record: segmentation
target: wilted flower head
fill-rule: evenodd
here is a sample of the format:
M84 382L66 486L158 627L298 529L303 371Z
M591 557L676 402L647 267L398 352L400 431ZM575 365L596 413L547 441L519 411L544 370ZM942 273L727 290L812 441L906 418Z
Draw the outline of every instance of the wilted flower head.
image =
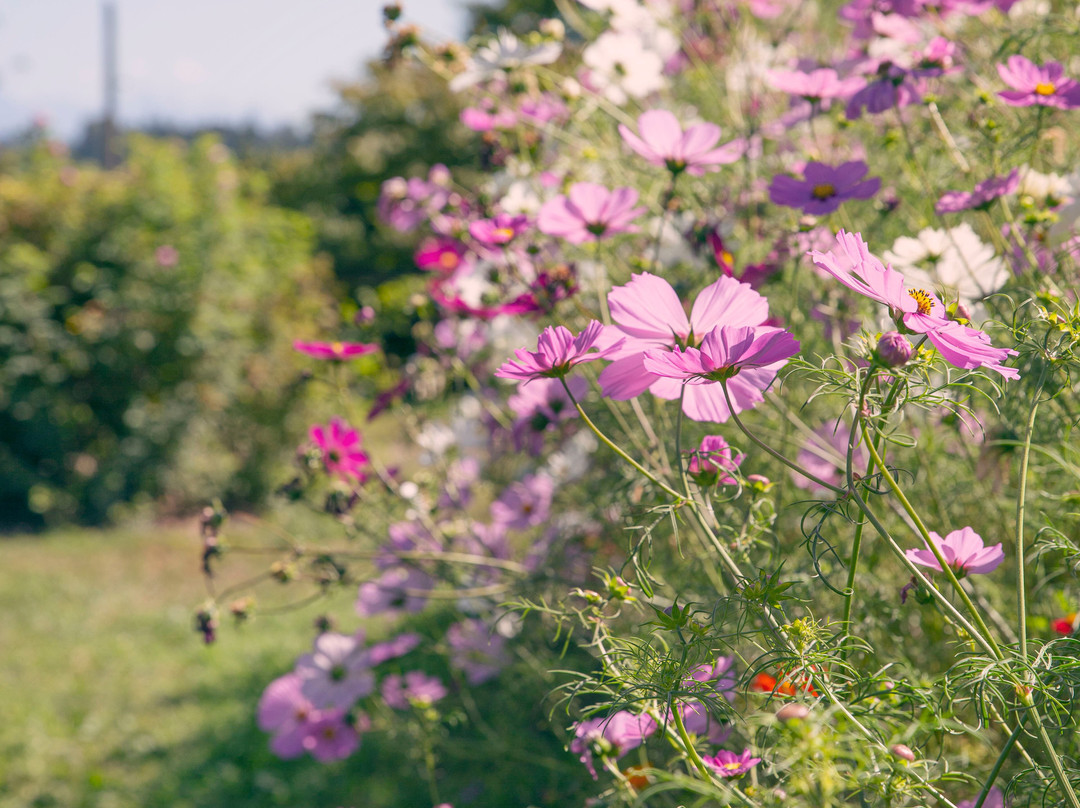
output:
M965 527L950 533L943 539L936 532L930 531L929 535L948 565L960 576L971 574L982 574L991 572L1003 562L1004 554L1001 542L986 548L981 537L970 527ZM940 571L942 569L931 548L915 549L906 551L907 558L914 563Z

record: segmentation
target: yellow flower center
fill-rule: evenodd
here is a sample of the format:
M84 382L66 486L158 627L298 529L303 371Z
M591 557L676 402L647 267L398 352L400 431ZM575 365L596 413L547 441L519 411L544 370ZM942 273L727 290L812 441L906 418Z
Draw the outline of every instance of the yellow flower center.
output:
M729 763L723 764L723 769L726 771L735 771L742 767L740 762L731 762Z
M339 356L343 354L344 350L344 343L335 341L331 345L331 349L334 354Z
M931 313L933 303L933 299L930 293L924 290L918 289L909 290L909 295L918 303L918 314L927 315Z
M499 238L508 241L513 237L514 233L513 229L507 228L499 228L495 230L495 235Z
M1042 96L1047 96L1055 94L1056 88L1052 82L1038 82L1035 87L1035 93Z
M458 256L451 251L444 251L439 259L440 265L445 269L452 269L456 268L459 262Z
M812 192L813 197L820 200L825 200L835 196L836 192L834 186L831 184L826 183L822 184L814 185Z

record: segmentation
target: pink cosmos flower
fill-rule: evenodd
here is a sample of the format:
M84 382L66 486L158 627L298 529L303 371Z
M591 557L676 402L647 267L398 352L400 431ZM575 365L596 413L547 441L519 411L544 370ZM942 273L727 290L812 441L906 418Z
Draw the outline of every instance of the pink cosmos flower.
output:
M949 363L963 369L984 368L998 372L1006 379L1019 378L1019 371L1000 364L1017 351L994 348L985 333L947 319L944 305L933 293L920 289L908 290L900 273L887 266L871 253L859 234L849 234L840 229L836 237L837 249L824 253L814 249L807 253L817 267L849 288L889 307L894 319L912 332L923 333Z
M930 531L930 538L940 551L945 560L958 576L989 573L998 567L1004 561L1004 554L1001 543L986 548L981 537L970 527L965 527L950 533L943 539L936 532ZM924 549L907 550L905 554L911 562L940 571L941 567L932 550L928 546Z
M620 233L637 232L637 227L630 223L645 211L645 207L634 207L638 199L637 190L627 187L610 190L598 184L581 182L571 186L568 195L561 195L550 200L541 207L537 221L538 228L545 234L560 237L574 244L584 243Z
M510 129L514 127L517 121L516 115L510 110L494 110L482 107L466 107L460 114L460 119L463 125L475 132L486 132L498 129Z
M629 400L648 390L658 397L670 400L683 396L683 412L693 420L722 423L728 420L730 412L722 390L714 385L682 385L679 381L649 372L644 365L645 353L656 350L698 345L703 335L720 325L743 326L761 325L768 317L768 301L749 286L729 277L722 277L699 293L688 318L676 293L667 281L648 273L632 275L631 283L611 289L608 301L614 325L605 327L600 344L613 346L612 363L600 374L599 381L605 396L617 400ZM775 376L775 369L746 369L740 374L739 385L746 383L765 390ZM735 399L736 412L744 409Z
M1018 169L1013 169L1008 175L989 178L977 184L971 192L951 191L942 195L936 205L937 213L957 212L968 209L977 209L987 205L999 197L1012 194L1019 188L1020 178Z
M649 164L666 168L673 174L685 173L699 177L707 171L716 170L720 165L735 162L744 151L744 145L736 142L717 148L716 144L720 137L721 129L713 123L702 123L689 126L684 132L676 116L668 110L650 110L638 117L638 134L633 133L627 126L620 124L619 131L623 139L631 149L644 158Z
M731 447L723 437L716 435L704 436L698 449L692 453L687 468L688 475L703 487L710 487L717 484L734 485L737 481L728 472L736 470L746 456L741 453L733 457Z
M402 676L394 674L386 677L381 684L381 694L386 704L394 709L405 710L412 704L423 706L429 706L445 697L448 691L440 680L421 671L409 671Z
M834 167L817 162L807 162L804 171L805 179L801 181L785 175L775 175L769 188L770 199L776 204L799 208L808 214L821 215L836 211L843 201L850 199L868 199L877 193L881 184L880 177L863 180L869 169L864 161L850 161Z
M483 621L476 619L467 619L451 626L446 632L446 641L450 648L449 663L463 672L469 685L476 686L496 677L499 673L510 661L506 648L506 638L499 634L493 633Z
M733 700L736 681L733 669L734 658L726 656L719 656L714 663L699 665L691 671L689 679L684 682L684 686L692 686L696 684L705 684L716 690L729 701Z
M420 612L428 602L424 594L434 588L434 580L426 573L413 567L393 566L381 574L379 578L359 584L355 610L361 617L370 617L378 614L393 615L403 611L413 613Z
M300 692L318 709L334 707L349 708L359 699L371 693L375 686L375 678L370 668L370 660L360 639L356 636L327 632L316 637L312 653L303 655L297 660L295 671L300 680Z
M351 723L346 721L346 714L344 709L321 712L318 717L311 722L303 742L304 749L320 762L329 762L346 758L358 748L360 742L358 729L365 729L371 724L365 715L358 714Z
M437 236L423 241L418 248L414 256L415 262L420 269L433 271L443 275L448 275L458 269L464 262L468 247L459 240L443 236Z
M356 343L336 341L332 342L311 342L296 340L293 344L294 350L316 358L336 360L342 360L364 355L377 351L379 346L375 344Z
M997 64L997 70L1002 80L1013 89L997 93L1006 104L1013 106L1030 106L1034 105L1047 106L1063 109L1074 109L1080 107L1080 83L1065 76L1063 66L1057 62L1049 62L1040 67L1021 55L1012 55L1007 61L1006 65Z
M362 483L368 478L363 469L369 461L368 457L361 449L361 438L359 432L351 427L340 418L333 418L328 426L315 425L310 428L309 436L321 452L324 465L328 473L336 475L346 480L352 478Z
M403 656L417 647L421 642L421 638L417 633L407 632L385 641L368 646L367 653L371 665L378 665L389 660Z
M270 744L273 753L284 760L298 757L305 751L304 742L310 722L320 714L301 692L301 679L296 673L290 673L271 682L264 691L258 705L258 726L263 731L273 733Z
M764 326L719 326L708 333L702 341L700 349L692 347L670 351L649 351L644 358L645 369L660 376L677 379L686 384L708 384L727 381L732 398L740 404L740 409L748 409L763 399L755 380L747 384L737 384L742 369L768 368L774 372L789 358L799 351L799 343L791 334L779 328Z
M725 750L720 750L713 756L702 756L702 761L719 775L723 777L735 777L746 773L758 763L761 762L761 758L751 757L750 749L745 749L741 755Z
M799 466L823 481L835 486L842 486L846 479L846 465L847 447L850 431L843 423L827 422L815 429L813 435L806 440L797 455L796 461ZM866 449L859 440L853 453L853 471L861 475L866 467L869 455ZM791 476L795 486L823 494L826 490L816 482L792 470Z
M619 711L610 716L588 719L575 725L574 729L575 737L569 746L571 753L578 754L593 778L597 777L593 761L594 752L615 759L641 745L645 739L654 733L657 727L655 720L646 715L636 715L626 711Z
M522 348L515 351L516 360L509 360L494 372L496 377L524 381L545 378L564 378L573 366L589 361L605 358L618 349L622 343L617 343L601 348L595 344L604 327L598 321L591 321L577 337L563 326L546 327L538 338L537 351L533 352Z
M484 246L493 247L506 245L529 228L529 218L524 215L513 215L505 213L499 213L493 218L480 220L470 223L469 228L470 235Z
M519 386L516 393L508 399L507 404L516 416L512 429L515 445L519 449L527 446L538 455L542 447L545 434L555 430L560 422L577 418L578 414L560 380L556 379L542 379L533 383ZM575 398L579 400L588 392L588 382L576 376L567 379L567 385Z
M848 120L855 120L861 117L864 111L871 113L880 113L894 108L898 109L921 101L925 82L918 78L915 73L904 68L887 59L867 61L865 68L870 73L862 79L863 86L851 95L845 110L845 114Z
M840 78L836 70L829 68L821 68L809 72L801 71L771 70L765 75L772 86L781 91L811 102L817 102L839 98L846 98L866 83L859 77Z

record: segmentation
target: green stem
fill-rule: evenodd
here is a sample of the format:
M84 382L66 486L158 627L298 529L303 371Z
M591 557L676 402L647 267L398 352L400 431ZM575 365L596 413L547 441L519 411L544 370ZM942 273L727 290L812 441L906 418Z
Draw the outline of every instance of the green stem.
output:
M754 444L791 469L822 487L838 495L842 496L846 493L844 489L835 486L815 476L767 445L750 432L737 415L727 387L727 382L722 380L721 384L729 410L732 419L736 425Z
M690 738L685 726L679 710L678 705L674 705L671 710L671 715L678 734L688 756L698 771L707 782L714 782L708 768L700 756Z
M1025 555L1024 532L1027 480L1032 436L1037 411L1040 403L1040 398L1046 378L1047 366L1044 361L1036 388L1025 431L1017 499L1015 544L1017 561L1017 596L1019 645L1020 653L1025 663L1028 657L1028 645L1026 609Z
M1022 731L1023 724L1022 719L1012 732L1001 751L973 807L974 808L982 808L985 801L994 782L999 774L1013 747L1017 742Z
M647 479L669 495L681 502L684 498L681 494L660 480L610 439L593 423L571 392L564 377L559 378L570 400L574 405L579 415L588 428L607 446Z

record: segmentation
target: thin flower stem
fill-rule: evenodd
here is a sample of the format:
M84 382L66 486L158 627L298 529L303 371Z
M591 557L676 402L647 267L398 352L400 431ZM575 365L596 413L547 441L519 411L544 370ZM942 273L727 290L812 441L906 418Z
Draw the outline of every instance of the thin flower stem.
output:
M574 405L579 415L591 431L607 446L647 479L666 493L681 503L684 499L683 495L660 480L610 439L594 424L576 399L566 383L565 378L559 378L570 400Z
M828 483L809 472L763 442L750 432L737 415L727 387L727 382L722 380L721 384L732 419L736 425L753 443L779 461L801 475L828 490L841 496L845 494L845 490Z
M1017 584L1018 634L1020 654L1025 663L1028 657L1028 644L1026 610L1025 554L1024 531L1027 481L1032 437L1035 420L1047 374L1047 364L1043 362L1039 379L1037 383L1025 431L1017 497L1015 544L1017 561Z
M706 765L694 746L685 727L685 726L677 705L671 711L671 715L677 731L687 754L696 769L707 782L712 782L712 777Z
M935 542L931 540L928 530L904 493L890 473L871 441L865 424L861 424L861 432L874 463L879 469L883 478L917 528L918 532L935 557L941 569L973 618L982 636L993 650L993 655L999 660L1005 658L984 620L980 610L975 606L967 592L961 585L952 568Z
M974 808L982 808L992 786L1005 762L1008 758L1022 731L1023 725L1022 718L1008 738L992 768L988 777L973 807Z

